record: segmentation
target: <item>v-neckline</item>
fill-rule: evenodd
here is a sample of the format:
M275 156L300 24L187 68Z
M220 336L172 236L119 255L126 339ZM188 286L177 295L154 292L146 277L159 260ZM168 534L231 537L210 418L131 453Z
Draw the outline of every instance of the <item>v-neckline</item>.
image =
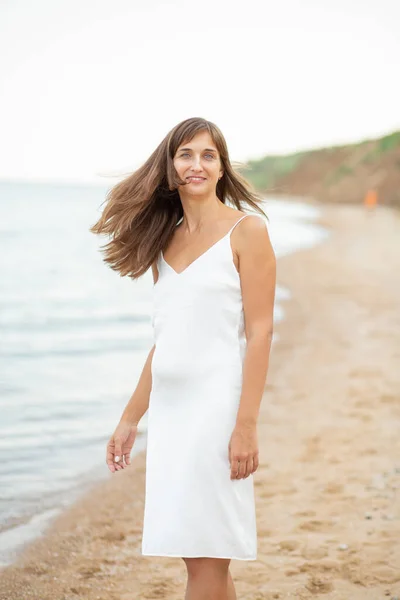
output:
M175 275L179 276L186 272L190 267L200 259L205 256L208 252L218 244L224 240L231 232L236 223L235 223L233 227L223 236L215 242L208 248L190 263L180 272L176 271L165 259L162 249L161 252L161 257L163 261L167 266ZM240 218L237 222L241 220Z

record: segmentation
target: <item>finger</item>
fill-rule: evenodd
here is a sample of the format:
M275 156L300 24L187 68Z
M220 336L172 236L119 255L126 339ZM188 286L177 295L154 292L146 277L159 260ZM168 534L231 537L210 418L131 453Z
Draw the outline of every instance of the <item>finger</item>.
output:
M109 469L112 473L114 473L116 469L116 467L115 463L112 462L114 461L107 461L107 465Z
M118 464L122 469L124 469L128 466L125 461L125 454L122 454L120 460Z
M119 438L115 438L114 441L114 461L118 464L121 459L122 455L122 451L121 446L122 446L121 441Z
M131 454L127 453L123 455L126 465L129 466L131 464L131 460L130 455Z
M247 461L246 470L244 477L245 478L249 477L253 470L253 458L249 458Z
M124 467L122 458L120 450L118 455L117 452L117 442L112 437L107 446L106 460L109 470L113 473L120 470ZM121 447L120 442L119 443L119 447Z
M247 460L243 460L239 462L239 468L237 476L237 479L242 479L244 476L246 472L247 466Z
M236 479L239 469L239 464L238 460L234 459L231 464L231 479Z
M106 462L111 472L115 472L114 455L114 446L112 441L110 441L107 445L106 458Z
M253 473L258 469L259 463L259 458L258 454L253 457Z
M112 440L111 440L107 443L106 452L106 460L107 462L111 460L111 461L113 460L114 452L114 444Z

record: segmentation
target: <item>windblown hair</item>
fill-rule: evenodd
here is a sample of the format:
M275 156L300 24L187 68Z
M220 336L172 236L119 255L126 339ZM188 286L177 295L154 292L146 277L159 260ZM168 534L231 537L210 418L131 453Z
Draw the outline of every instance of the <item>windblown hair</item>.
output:
M105 201L106 205L99 220L89 229L94 234L110 234L111 240L103 246L105 256L104 261L122 276L128 276L134 279L138 278L148 270L172 237L176 225L183 215L183 210L178 190L178 185L186 185L186 182L180 179L174 167L173 161L176 151L183 143L191 141L196 134L202 131L208 131L219 152L223 175L216 185L216 195L224 204L228 201L242 211L242 202L269 219L259 205L262 199L251 186L248 181L234 170L230 161L226 142L220 129L213 123L202 118L189 118L176 125L166 136L142 166L108 191Z

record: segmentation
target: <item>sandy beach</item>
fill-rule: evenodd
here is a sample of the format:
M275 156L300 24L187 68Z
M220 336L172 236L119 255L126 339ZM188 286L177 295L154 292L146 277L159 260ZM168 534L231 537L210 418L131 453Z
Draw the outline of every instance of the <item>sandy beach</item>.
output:
M231 569L239 600L258 600L323 598L327 600L377 600L400 597L400 212L383 207L369 215L359 206L323 205L320 222L331 231L328 239L316 247L278 258L278 282L290 289L292 297L284 303L285 319L275 326L279 338L272 350L269 371L259 419L260 467L254 476L257 506L258 558L255 562L232 561ZM90 600L183 599L186 574L183 561L176 558L142 557L140 551L144 494L145 454L135 456L132 466L93 486L92 490L59 517L43 537L25 549L15 564L0 571L0 600Z

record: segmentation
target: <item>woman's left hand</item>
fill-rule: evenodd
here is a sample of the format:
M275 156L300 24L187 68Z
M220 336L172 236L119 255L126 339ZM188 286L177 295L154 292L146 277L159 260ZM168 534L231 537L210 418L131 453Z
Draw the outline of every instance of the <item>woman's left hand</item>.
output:
M234 429L229 443L229 456L231 468L231 479L244 479L256 471L259 465L259 456L257 436L257 429L256 425L237 424Z

